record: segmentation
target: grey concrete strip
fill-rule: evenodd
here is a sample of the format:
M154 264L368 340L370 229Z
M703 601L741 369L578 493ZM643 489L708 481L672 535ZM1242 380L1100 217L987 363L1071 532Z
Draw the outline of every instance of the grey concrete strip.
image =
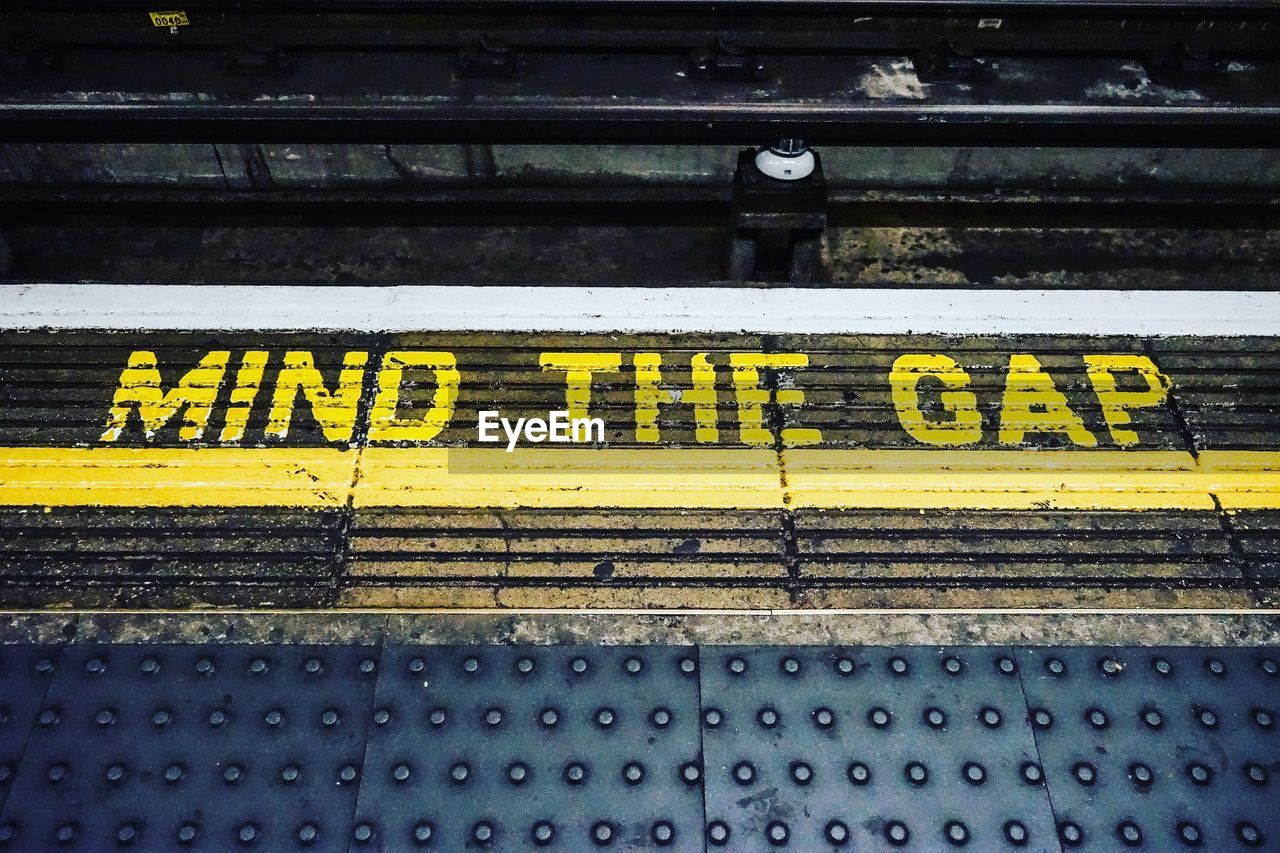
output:
M41 645L65 643L76 636L80 615L70 612L52 612L44 614L0 614L0 644L24 644Z
M581 643L620 644L883 645L1112 645L1135 646L1170 645L1245 646L1274 644L1280 640L1280 613L1264 614L1045 613L993 612L948 612L801 614L706 614L686 615L588 614L568 616L544 614L444 617L425 615L398 615L390 618L387 642L560 644Z
M381 642L387 626L387 616L364 613L346 614L336 618L327 614L307 612L254 613L172 613L85 613L79 620L73 642L156 643L204 643L375 644Z
M1251 646L1280 644L1280 611L1215 611L1192 613L1123 612L944 611L807 613L705 613L638 612L558 613L529 611L491 614L467 613L269 612L187 613L46 613L12 614L0 618L0 643L64 642L173 643L380 643L532 645L597 644L905 645L986 645Z

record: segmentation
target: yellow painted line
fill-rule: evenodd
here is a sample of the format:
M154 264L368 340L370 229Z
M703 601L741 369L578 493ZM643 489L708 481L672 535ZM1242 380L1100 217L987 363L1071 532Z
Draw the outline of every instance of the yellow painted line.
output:
M493 449L373 448L363 450L354 505L373 507L475 507L775 509L784 506L776 452L760 449L597 449L593 450L519 449L511 453Z
M858 450L799 449L784 451L789 498L793 507L834 508L951 509L1094 509L1102 510L1214 509L1212 495L1194 457L1182 451L1072 451L1056 452L1005 450L978 451Z
M194 506L242 507L329 507L345 505L353 477L356 451L337 449L282 449L216 448L187 449L65 448L0 448L0 504L12 506L76 506L167 507Z
M1200 467L1209 481L1209 489L1219 500L1224 508L1229 510L1272 509L1280 508L1280 452L1260 451L1204 451L1199 456Z
M335 507L352 501L357 507L687 509L865 508L908 509L1095 509L1100 510L1213 509L1216 498L1227 509L1280 509L1280 452L1210 451L1195 458L1181 451L857 450L789 449L779 454L767 449L656 448L652 449L521 449L509 454L499 449L373 447L360 450L297 448L214 448L192 449L56 448L0 448L0 506L114 506Z

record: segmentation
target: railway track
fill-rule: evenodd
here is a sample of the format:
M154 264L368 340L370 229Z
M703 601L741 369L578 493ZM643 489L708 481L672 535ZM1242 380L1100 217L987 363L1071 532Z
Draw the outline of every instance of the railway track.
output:
M791 136L818 144L1194 146L1242 147L1275 144L1277 78L1274 7L1265 3L1233 3L727 4L711 14L693 4L643 8L634 4L496 4L461 10L448 4L331 5L322 17L311 4L195 5L180 24L152 18L141 4L18 4L6 14L8 81L0 105L0 136L22 141L397 142L719 143L756 145Z

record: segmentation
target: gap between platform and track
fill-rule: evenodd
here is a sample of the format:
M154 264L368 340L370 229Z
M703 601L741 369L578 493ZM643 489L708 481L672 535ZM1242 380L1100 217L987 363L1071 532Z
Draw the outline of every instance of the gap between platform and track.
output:
M29 283L0 285L0 329L73 329L275 331L283 330L402 331L630 332L721 332L837 334L1109 334L1133 336L1197 335L1201 336L1280 335L1280 293L1231 291L1035 290L944 288L779 288L727 285L722 287L404 286L185 285Z

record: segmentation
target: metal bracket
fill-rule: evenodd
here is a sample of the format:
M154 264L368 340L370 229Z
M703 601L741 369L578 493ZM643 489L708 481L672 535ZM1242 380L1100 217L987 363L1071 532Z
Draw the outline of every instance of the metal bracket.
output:
M697 75L706 79L719 80L759 80L766 76L767 66L763 59L744 50L732 39L721 36L711 48L694 50L690 56L691 67Z
M971 81L981 77L987 65L983 60L976 58L972 49L966 46L958 46L948 38L929 48L920 51L915 55L913 62L918 79L924 83L947 81Z
M459 50L456 59L456 68L459 75L466 77L496 79L507 79L520 76L525 70L525 58L507 44L482 36L478 46L464 47Z
M756 150L748 149L740 152L734 178L732 210L732 227L727 272L730 280L812 282L820 260L820 237L827 224L827 194L821 161L816 152L813 172L805 178L793 181L782 181L763 174L756 165Z
M249 36L230 46L223 54L223 66L229 73L239 76L284 76L295 70L293 61L273 43L255 36Z

